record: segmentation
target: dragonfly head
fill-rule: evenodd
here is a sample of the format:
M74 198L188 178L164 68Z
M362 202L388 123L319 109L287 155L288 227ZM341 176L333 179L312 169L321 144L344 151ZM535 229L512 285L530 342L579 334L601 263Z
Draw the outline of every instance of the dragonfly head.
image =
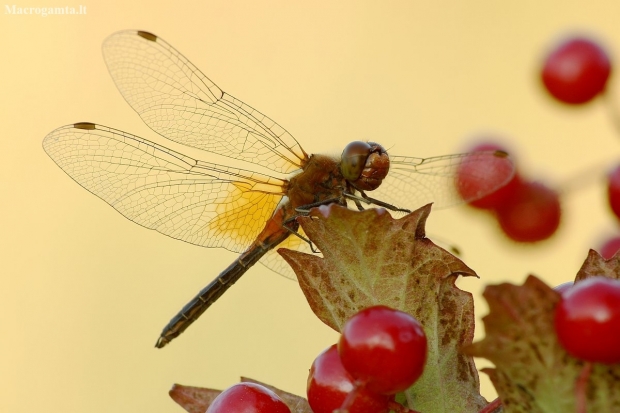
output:
M343 151L341 158L340 169L343 176L358 189L371 191L379 187L382 181L386 176L389 170L389 157L386 150L379 144L372 142L355 141L348 144Z

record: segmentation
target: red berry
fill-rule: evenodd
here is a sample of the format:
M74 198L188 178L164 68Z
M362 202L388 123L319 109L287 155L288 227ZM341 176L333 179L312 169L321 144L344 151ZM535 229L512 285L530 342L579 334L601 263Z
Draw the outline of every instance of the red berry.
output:
M558 304L555 311L555 329L559 342L569 354L586 361L610 364L620 363L620 280L597 276L589 278L579 282L562 294L562 299Z
M613 257L620 249L620 236L609 238L598 250L603 258L607 260Z
M618 165L609 173L607 177L608 181L607 183L608 201L611 208L616 217L620 219L620 165Z
M523 242L537 242L548 238L555 233L560 223L561 209L558 193L540 183L534 182L521 182L509 201L495 210L500 225L505 234L514 241Z
M610 75L611 69L610 61L605 51L597 44L589 39L576 37L567 40L561 44L548 56L542 71L542 80L549 93L559 101L569 104L580 104L588 102L604 90L607 81Z
M427 340L421 324L412 316L406 313L383 306L374 306L358 312L345 323L338 346L338 350L345 369L357 380L365 384L370 391L382 394L393 394L406 390L420 377L423 371L427 355Z
M313 362L308 379L307 390L308 401L314 413L330 413L341 407L347 395L355 389L354 380L344 368L341 362L336 345L334 344L319 355ZM389 397L373 393L362 387L358 387L352 404L348 409L348 413L383 413L388 411Z
M505 169L511 165L504 162L495 162L497 159L490 157L482 159L472 158L465 158L458 168L456 176L456 186L460 196L463 200L468 201L471 206L483 209L490 209L502 204L514 189L513 188L518 180L518 176L515 173L508 182L500 182L506 180L513 172ZM473 147L470 153L489 151L499 151L506 152L502 146L494 143L483 143ZM492 187L500 187L492 192L488 190Z
M213 401L205 413L229 413L240 412L247 413L291 413L286 404L272 391L263 386L253 383L246 382L233 385L218 395Z

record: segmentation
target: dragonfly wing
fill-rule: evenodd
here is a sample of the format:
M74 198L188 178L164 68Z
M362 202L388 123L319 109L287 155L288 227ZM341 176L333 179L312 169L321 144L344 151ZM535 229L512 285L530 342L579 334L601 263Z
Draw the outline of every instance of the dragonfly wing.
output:
M43 142L43 149L67 174L82 186L105 201L130 220L174 238L205 247L223 247L236 252L242 252L252 243L274 211L283 195L283 186L287 183L282 180L252 172L199 161L147 140L115 129L90 123L80 123L59 128L47 135Z
M390 156L390 169L388 175L379 188L372 192L370 196L398 207L409 209L416 209L433 201L433 208L446 208L460 203L473 201L482 197L505 185L513 176L516 170L512 161L505 153L497 151L481 151L476 152L425 158ZM463 173L468 173L467 180L471 183L475 183L481 189L477 196L470 199L463 199L458 191L459 179L464 178ZM462 168L461 166L473 163L483 166L479 168Z
M237 99L225 93L179 52L162 39L150 33L132 30L114 33L103 43L103 54L110 73L120 92L148 126L161 135L176 142L208 151L261 165L282 173L288 173L301 168L308 157L295 139L283 128L266 116Z

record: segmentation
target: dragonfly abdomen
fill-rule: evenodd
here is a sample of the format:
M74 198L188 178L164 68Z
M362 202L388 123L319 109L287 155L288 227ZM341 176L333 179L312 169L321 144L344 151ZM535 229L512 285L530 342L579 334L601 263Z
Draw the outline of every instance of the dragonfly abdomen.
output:
M280 209L267 223L255 242L249 248L184 306L180 312L174 316L162 331L155 347L162 348L184 331L229 289L251 267L259 261L267 252L275 247L287 238L291 232L283 226L282 216L284 216Z

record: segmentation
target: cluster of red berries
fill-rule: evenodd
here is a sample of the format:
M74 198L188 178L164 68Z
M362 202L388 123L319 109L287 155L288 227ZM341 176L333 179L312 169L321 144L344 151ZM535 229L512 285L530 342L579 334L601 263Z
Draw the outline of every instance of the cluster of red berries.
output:
M577 282L574 286L566 285L558 291L562 297L555 310L555 329L559 342L568 353L575 357L589 362L609 364L615 364L620 363L620 280L600 276L596 276Z
M470 206L489 211L496 217L502 230L510 239L520 242L534 242L546 239L555 233L560 223L561 215L560 199L558 192L539 182L526 180L517 170L514 176L507 184L496 191L482 198L469 202ZM458 189L462 197L466 199L471 198L471 194L478 192L476 177L493 171L485 171L489 167L482 162L462 163L458 171ZM472 148L471 152L484 151L500 151L507 152L506 148L496 143L486 142Z
M579 105L589 102L599 95L604 93L612 68L609 57L603 48L593 40L581 37L577 37L566 40L549 54L542 71L542 81L547 90L554 98L563 103L571 105ZM613 212L620 219L620 164L607 175L608 202ZM620 237L615 237L606 241L599 249L602 255L606 258L613 256L620 248Z
M407 389L422 375L427 355L427 340L421 324L409 314L383 306L374 306L358 312L345 323L339 343L333 345L321 353L313 362L308 379L307 394L309 403L314 413L330 413L338 409L352 413L385 413L394 408L393 395ZM233 385L218 395L211 404L206 413L227 413L234 412L257 413L290 413L290 409L274 392L259 384L243 382Z
M427 355L427 340L420 323L411 315L383 306L376 306L361 311L348 320L343 329L340 341L322 352L313 362L308 379L307 391L308 401L314 413L330 413L339 409L352 413L385 413L394 408L393 395L410 387L422 375ZM620 363L620 281L603 277L593 277L574 284L568 282L556 288L562 297L555 310L555 329L559 342L568 353L587 362L613 364ZM555 233L560 223L561 210L558 192L539 182L526 180L518 170L510 182L495 192L469 203L474 207L490 211L497 219L502 229L509 238L521 242L534 242L546 239ZM611 70L610 58L596 42L577 36L564 41L549 53L541 71L542 84L554 99L568 105L583 105L604 92ZM222 392L209 407L206 413L220 413L238 411L257 413L291 413L285 403L271 390L253 383L239 383ZM476 178L488 172L489 164L463 163L457 173L458 190L464 199L473 199L472 194L479 193ZM612 211L620 220L620 165L608 174L608 199ZM600 250L605 258L610 258L620 247L620 236L608 241ZM472 151L506 150L496 143L484 143L474 147Z
M376 306L360 311L345 323L339 343L333 345L321 353L313 362L308 379L307 393L308 401L314 413L331 413L335 410L340 409L349 413L386 413L392 408L393 395L407 389L422 375L427 355L427 340L422 327L418 321L409 314L383 306Z
M502 229L509 238L521 242L534 242L546 239L555 233L560 223L561 211L558 192L539 182L526 181L518 172L509 183L494 193L469 203L474 207L492 211L497 218ZM567 105L583 105L604 93L611 71L610 59L602 47L592 40L582 37L572 37L560 43L546 57L541 72L541 80L545 89L555 100ZM472 192L476 190L474 180L467 177L475 177L487 167L483 165L463 164L459 172L459 190L464 199L470 199ZM609 174L608 184L609 202L614 213L620 218L620 165ZM496 143L484 143L475 147L472 151L489 150L506 150Z

